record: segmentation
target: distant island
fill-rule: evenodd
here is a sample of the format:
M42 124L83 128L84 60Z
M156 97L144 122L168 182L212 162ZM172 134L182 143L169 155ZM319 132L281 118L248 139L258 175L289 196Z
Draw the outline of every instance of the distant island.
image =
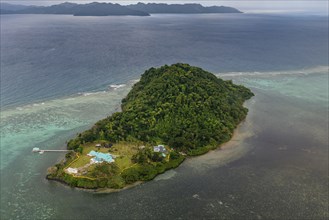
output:
M140 181L148 181L169 169L177 167L188 156L201 155L213 149L230 140L237 125L246 117L248 110L243 106L243 102L255 95L247 88L241 85L236 85L229 81L225 81L200 68L178 63L170 66L165 65L159 68L151 68L142 75L140 81L136 83L126 97L122 101L121 112L117 112L106 118L97 122L92 128L79 134L67 143L67 149L71 150L60 163L48 169L47 179L60 181L74 187L93 189L103 188L120 189Z
M49 6L30 6L18 5L6 3L1 3L0 14L58 14L80 16L117 16L121 15L142 16L148 16L151 14L163 13L186 14L211 13L242 13L242 12L232 7L218 6L205 7L200 4L173 4L151 3L145 4L143 3L133 4L125 6L119 4L105 3L101 3L95 2L87 4L79 4L66 2L60 4Z
M169 13L174 14L190 14L211 13L242 13L242 12L236 9L231 7L221 6L217 6L205 7L200 4L174 4L154 3L150 3L146 4L142 3L138 3L136 4L128 5L127 7L134 10L142 11L146 12L150 14Z

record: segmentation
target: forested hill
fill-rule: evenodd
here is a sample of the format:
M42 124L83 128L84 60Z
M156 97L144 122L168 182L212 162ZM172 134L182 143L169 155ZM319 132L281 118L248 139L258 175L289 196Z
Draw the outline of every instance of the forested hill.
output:
M200 68L191 66L187 64L176 64L169 66L166 65L159 68L152 68L146 71L142 76L140 81L134 85L127 97L122 100L122 112L115 113L107 118L98 122L89 130L84 132L68 143L68 149L77 149L82 143L91 142L98 140L106 140L111 142L126 141L142 141L149 144L162 143L181 151L192 154L196 154L204 152L206 147L209 151L209 146L213 147L227 141L231 138L234 128L246 117L248 110L243 107L243 102L253 96L252 92L243 86L234 84L230 81L225 81Z
M14 5L5 3L1 3L1 10L2 8L1 14L60 14L64 15L85 16L120 16L124 15L139 16L149 16L149 14L145 12L141 11L137 11L124 6L118 4L106 3L100 3L96 2L84 4L79 4L66 2L60 4L48 6L30 6Z
M138 4L133 4L126 6L129 8L134 10L143 11L152 14L164 13L181 14L189 14L210 13L242 13L242 12L236 9L231 7L221 6L215 6L207 7L203 6L200 4L175 4L153 3L146 3L148 4L140 3L136 3Z
M210 13L241 13L240 11L232 7L218 6L205 7L199 4L164 4L152 3L146 4L142 3L127 5L128 6L117 4L108 3L100 2L94 2L85 4L81 4L65 2L60 4L48 6L33 6L17 5L5 3L0 3L0 14L59 14L81 16L108 16L113 15L117 16L121 15L144 16L148 16L152 13L164 13L187 14Z

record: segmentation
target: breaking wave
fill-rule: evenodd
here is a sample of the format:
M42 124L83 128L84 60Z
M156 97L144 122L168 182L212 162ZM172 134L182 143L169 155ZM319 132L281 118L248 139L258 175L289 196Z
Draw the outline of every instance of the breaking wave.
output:
M327 74L329 71L329 66L316 66L318 67L308 68L297 70L276 71L260 72L256 71L252 72L231 72L219 73L215 74L216 76L221 77L230 77L249 76L269 76L288 75L301 75L320 74Z

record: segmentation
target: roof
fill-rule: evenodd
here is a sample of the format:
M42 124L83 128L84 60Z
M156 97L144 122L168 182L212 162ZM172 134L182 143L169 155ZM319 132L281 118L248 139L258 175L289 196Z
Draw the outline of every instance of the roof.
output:
M154 152L166 152L167 151L165 147L163 146L165 145L157 145L159 146L154 146L153 148Z
M93 150L88 153L88 156L94 156L93 161L96 162L103 162L103 161L111 163L112 162L114 162L114 160L111 154L107 153L103 153L94 151Z
M67 167L67 172L70 173L74 173L74 174L78 173L78 170L75 168L73 168L69 167L68 169Z

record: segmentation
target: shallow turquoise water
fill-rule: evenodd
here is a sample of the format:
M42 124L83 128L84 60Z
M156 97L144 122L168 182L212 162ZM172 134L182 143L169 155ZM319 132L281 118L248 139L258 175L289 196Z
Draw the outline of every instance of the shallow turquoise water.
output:
M44 179L46 169L64 156L63 154L34 154L30 152L33 146L46 147L50 149L64 148L65 141L74 134L90 126L93 122L118 109L120 100L129 91L130 85L116 90L53 100L37 106L28 106L2 114L4 126L1 146L9 145L2 149L1 190L1 216L5 219L66 219L68 215L71 219L107 218L111 216L116 219L173 218L218 218L222 219L243 218L271 218L316 219L328 217L328 147L328 101L328 77L326 68L302 75L293 73L282 75L277 74L269 75L264 74L237 76L230 73L221 76L250 87L257 95L246 104L250 109L247 119L239 129L240 136L233 140L233 145L226 149L211 152L201 157L189 159L178 168L152 181L122 192L109 194L95 194L74 189ZM156 211L151 208L156 204L161 209ZM6 151L10 145L14 145L12 151ZM15 125L14 120L21 123ZM15 133L16 137L12 137L11 133Z
M105 17L89 18L85 17L32 15L1 16L1 100L0 179L1 183L0 212L1 219L108 219L110 215L114 219L320 219L328 219L328 17L297 17L240 14L242 15L159 15L141 18L123 17ZM120 101L128 92L134 81L147 68L178 62L184 62L198 66L251 88L256 95L245 104L250 109L247 119L238 130L238 135L223 149L210 152L203 156L187 160L178 168L158 177L153 181L119 193L97 194L70 188L56 182L45 180L46 169L65 157L63 153L32 154L31 148L65 149L65 142L77 133L89 128L98 120L120 109ZM126 86L111 86L125 82Z
M37 147L44 149L49 146L43 144L43 142L55 137L59 134L67 132L70 133L76 129L81 130L81 128L94 123L99 120L116 111L120 110L120 100L126 95L129 90L131 85L127 85L117 89L113 89L106 91L80 94L75 96L62 98L20 107L13 109L6 110L1 112L1 169L5 168L17 156L30 151L33 147ZM63 142L56 147L63 148Z

